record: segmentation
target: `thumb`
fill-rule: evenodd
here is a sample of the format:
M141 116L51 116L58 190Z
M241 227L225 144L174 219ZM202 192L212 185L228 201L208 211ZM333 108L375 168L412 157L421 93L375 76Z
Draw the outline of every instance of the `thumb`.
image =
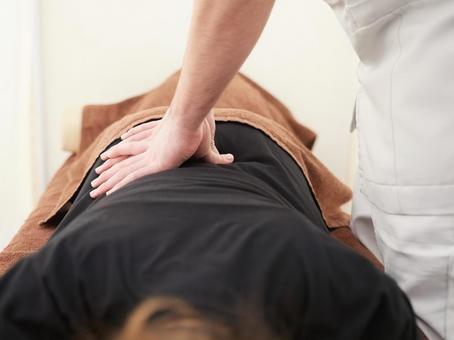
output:
M204 156L206 162L213 164L218 164L223 165L230 164L234 161L234 157L231 153L225 154L220 154L217 149L213 148L208 153L205 157Z

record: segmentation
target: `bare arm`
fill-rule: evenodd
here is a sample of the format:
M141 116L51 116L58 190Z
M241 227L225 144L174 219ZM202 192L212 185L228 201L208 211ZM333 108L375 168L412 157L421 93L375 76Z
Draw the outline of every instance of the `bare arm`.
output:
M100 176L90 183L95 189L90 193L92 197L113 192L132 181L146 175L178 167L190 157L196 157L214 164L230 164L234 158L231 154L221 155L214 144L215 125L213 115L208 113L231 79L238 70L253 48L263 29L273 6L275 0L195 0L191 27L181 74L174 98L164 118L159 122L143 124L132 129L122 136L123 141L102 154L101 158L106 161L96 171Z
M219 97L229 82L239 69L255 45L266 23L275 0L195 0L192 21L181 76L170 108L169 113L176 116L186 125L192 127L199 126Z

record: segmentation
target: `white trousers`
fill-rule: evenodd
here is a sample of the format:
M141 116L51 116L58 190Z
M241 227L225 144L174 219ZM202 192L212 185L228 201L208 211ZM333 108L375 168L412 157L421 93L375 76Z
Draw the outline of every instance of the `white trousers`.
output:
M431 339L454 339L454 0L326 0L334 9L351 40L361 62L358 73L361 87L356 104L356 118L359 140L359 167L352 212L352 230L383 261L386 272L393 277L408 295L419 318L419 325Z
M384 212L371 203L365 195L359 191L359 185L356 185L353 199L352 222L352 229L357 236L382 262L387 273L396 280L399 285L409 296L418 318L418 325L431 340L446 339L454 339L454 250L453 246L454 220L454 215L415 215L391 214Z

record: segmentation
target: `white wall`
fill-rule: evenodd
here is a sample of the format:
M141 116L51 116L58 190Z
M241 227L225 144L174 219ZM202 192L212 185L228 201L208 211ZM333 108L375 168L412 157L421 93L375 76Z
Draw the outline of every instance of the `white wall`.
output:
M192 1L172 0L77 0L42 0L43 46L45 109L47 116L49 175L59 166L65 155L61 150L61 114L66 108L88 103L112 102L146 91L158 83L181 65L190 16ZM312 127L320 135L315 151L334 173L345 181L349 175L351 137L348 131L356 88L355 70L357 62L348 41L330 8L321 0L290 1L278 0L266 29L259 43L242 70L269 90L291 108L303 122Z
M39 87L37 68L39 59L36 47L37 35L36 25L37 13L36 0L1 0L0 5L0 39L2 43L0 53L0 146L1 154L0 185L0 250L4 247L21 224L34 205L43 185L43 154L40 142L41 122L38 97Z

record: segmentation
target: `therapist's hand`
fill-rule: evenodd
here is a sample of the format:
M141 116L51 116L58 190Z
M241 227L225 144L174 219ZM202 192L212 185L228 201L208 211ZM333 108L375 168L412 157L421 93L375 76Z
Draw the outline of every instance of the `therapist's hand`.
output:
M122 141L103 153L101 157L105 162L95 170L100 175L90 183L95 188L89 195L94 198L105 193L110 194L130 182L143 176L178 167L185 161L192 157L201 159L209 163L218 164L228 164L233 162L233 154L220 154L214 144L215 127L214 116L210 113L200 126L194 129L185 127L179 119L167 114L162 120L143 124L131 129L122 136Z

